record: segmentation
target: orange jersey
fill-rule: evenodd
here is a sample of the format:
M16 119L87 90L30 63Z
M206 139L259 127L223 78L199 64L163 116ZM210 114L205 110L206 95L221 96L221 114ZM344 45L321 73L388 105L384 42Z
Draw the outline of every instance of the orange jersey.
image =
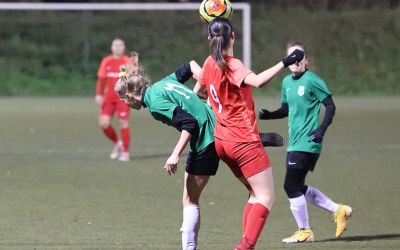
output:
M254 102L252 92L252 87L243 83L246 76L253 71L244 66L242 62L236 58L230 57L226 58L227 62L227 68L225 74L210 55L205 62L198 80L200 84L206 88L209 96L212 108L216 116L216 124L214 136L221 140L236 142L251 142L260 141L254 109Z
M96 88L96 95L103 95L105 100L119 100L118 94L114 91L114 87L119 78L120 66L126 64L131 63L131 59L127 56L123 56L117 59L110 55L103 58L99 67L97 75L98 76L98 80Z

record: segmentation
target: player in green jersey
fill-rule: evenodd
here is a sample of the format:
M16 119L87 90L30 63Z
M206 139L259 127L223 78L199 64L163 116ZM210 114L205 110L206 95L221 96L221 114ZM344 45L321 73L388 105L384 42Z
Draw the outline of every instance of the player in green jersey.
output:
M215 150L213 131L214 133L215 118L210 107L206 104L190 89L182 84L192 77L196 78L201 70L200 66L195 62L185 63L174 72L163 79L150 85L150 81L140 66L138 60L138 55L133 52L132 57L133 64L123 66L120 79L115 86L115 90L118 94L131 108L139 110L143 107L148 109L152 116L157 120L181 131L181 136L172 153L165 163L164 169L170 174L176 173L178 164L182 153L187 145L190 144L190 151L186 162L183 197L183 221L181 229L182 235L182 249L196 249L198 234L200 226L200 215L199 202L200 196L210 177L216 174L220 160Z
M333 213L337 226L336 233L336 237L340 237L346 228L347 220L351 216L352 210L349 206L336 203L319 190L313 187L305 185L305 181L308 171L313 171L322 149L322 141L328 127L332 123L336 108L333 100L332 95L324 81L309 69L307 69L308 59L305 47L301 42L290 42L287 47L287 53L288 55L297 49L302 50L306 56L301 62L288 66L292 74L283 79L281 97L281 108L275 111L271 112L265 109L261 110L259 115L260 119L280 119L288 116L289 134L288 150L286 164L286 172L284 184L284 188L290 203L290 208L298 226L299 230L293 235L283 240L286 243L296 243L314 241L314 235L310 228L308 219L307 202ZM325 115L321 124L319 121L319 116L321 104L325 106Z

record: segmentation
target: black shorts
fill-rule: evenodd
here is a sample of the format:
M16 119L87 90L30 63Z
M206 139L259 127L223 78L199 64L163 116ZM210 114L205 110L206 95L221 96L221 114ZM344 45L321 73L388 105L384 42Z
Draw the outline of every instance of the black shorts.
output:
M317 153L313 153L297 151L292 151L287 153L286 167L289 168L299 169L304 170L313 171L317 162L319 158L319 154Z
M216 151L214 142L209 144L206 148L199 152L190 152L187 159L185 168L186 172L193 175L197 175L214 176L218 170L219 162L219 158Z

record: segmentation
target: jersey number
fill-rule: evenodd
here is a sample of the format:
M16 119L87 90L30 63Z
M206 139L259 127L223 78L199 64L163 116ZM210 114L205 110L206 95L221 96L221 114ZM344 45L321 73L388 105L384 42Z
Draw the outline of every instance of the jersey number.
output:
M210 90L212 98L218 105L218 113L222 113L222 106L217 94L217 93L214 86L211 83L210 86Z
M168 82L164 88L169 91L173 91L183 96L187 99L190 99L190 95L188 94L193 94L193 91L192 91L188 89L184 86L178 85L179 84L170 83Z

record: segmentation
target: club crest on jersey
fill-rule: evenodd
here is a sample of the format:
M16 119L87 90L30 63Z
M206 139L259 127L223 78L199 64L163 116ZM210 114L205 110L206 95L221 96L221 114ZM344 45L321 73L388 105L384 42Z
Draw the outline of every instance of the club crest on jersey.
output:
M299 96L303 96L305 93L305 86L299 86L298 89L298 94Z

